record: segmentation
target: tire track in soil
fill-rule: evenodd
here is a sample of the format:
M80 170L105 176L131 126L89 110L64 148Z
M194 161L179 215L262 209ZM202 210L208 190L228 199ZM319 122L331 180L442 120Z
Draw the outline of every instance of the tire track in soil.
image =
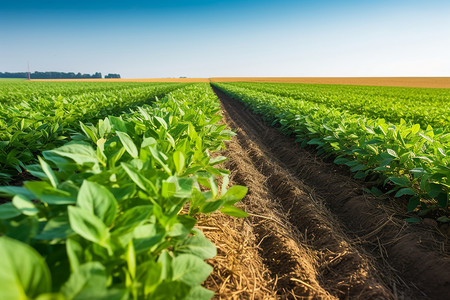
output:
M445 299L450 292L449 259L446 238L429 228L417 226L406 226L403 221L394 217L391 209L372 197L361 193L362 187L347 176L337 174L332 164L325 163L295 143L293 138L285 136L276 129L266 125L262 119L252 113L240 102L231 99L213 87L221 102L225 121L230 128L237 129L237 136L227 145L226 156L231 158L225 164L232 172L232 183L249 186L249 193L245 200L245 208L252 216L248 218L258 238L261 256L276 282L279 298L346 299Z

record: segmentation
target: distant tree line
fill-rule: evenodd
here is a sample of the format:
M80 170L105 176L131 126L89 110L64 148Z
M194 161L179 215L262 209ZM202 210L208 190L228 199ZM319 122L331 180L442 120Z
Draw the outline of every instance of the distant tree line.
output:
M105 75L105 78L121 78L120 75L121 74L116 74L110 73L107 75Z
M39 72L35 71L37 72L30 73L30 78L33 79L77 79L98 78L102 78L102 74L99 72L92 74L85 74L70 72ZM28 78L28 72L0 72L0 78ZM120 78L120 74L109 74L104 77L107 78Z

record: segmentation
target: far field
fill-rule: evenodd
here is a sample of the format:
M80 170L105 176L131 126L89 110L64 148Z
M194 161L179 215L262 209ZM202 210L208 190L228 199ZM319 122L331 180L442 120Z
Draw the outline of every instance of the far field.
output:
M429 88L450 88L450 77L213 77L211 78L156 78L134 79L56 79L51 81L88 81L132 82L233 82L238 81L261 82L286 83L300 83L323 84L359 85L378 86L418 87ZM32 80L35 81L49 81L47 80Z
M0 80L0 258L0 299L49 299L50 295L56 299L183 299L187 300L228 299L449 299L450 285L450 78L237 78L98 79L74 80Z

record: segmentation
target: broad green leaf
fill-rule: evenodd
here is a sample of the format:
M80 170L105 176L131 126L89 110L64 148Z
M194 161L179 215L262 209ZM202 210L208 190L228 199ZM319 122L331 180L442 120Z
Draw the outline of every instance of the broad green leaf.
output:
M34 195L30 191L23 187L15 186L0 186L0 196L6 197L11 197L15 195L22 195L30 199L33 199Z
M420 204L420 197L418 196L414 196L410 198L408 204L408 211L410 211L410 212L415 210Z
M16 208L11 202L7 202L9 203L1 204L0 207L0 220L3 219L8 219L13 218L17 216L21 215L21 211Z
M71 193L58 189L53 188L50 184L44 181L31 181L24 184L27 189L33 193L35 197L44 202L48 204L56 205L60 205L75 204L77 200Z
M191 286L196 286L201 284L209 275L212 271L214 269L200 258L196 256L189 254L182 254L173 258L172 264L173 276L173 280L178 280L183 282Z
M138 170L131 165L126 163L121 163L121 165L128 175L133 181L137 186L148 193L155 192L157 192L157 190L153 183L142 175Z
M415 195L416 193L410 188L403 188L398 191L397 192L394 197L400 197L404 195Z
M211 166L219 164L227 160L228 158L223 156L219 156L213 159L210 159L209 163Z
M13 204L22 214L30 216L36 215L39 213L39 209L28 199L22 195L16 195L15 197L14 195L12 202Z
M139 157L139 153L137 148L133 141L130 137L126 132L116 131L116 133L118 136L122 144L126 150L133 158L137 158Z
M105 187L97 183L86 180L84 180L79 191L77 201L77 205L82 208L88 211L94 215L100 218L107 226L111 225L116 215L117 209L117 205L116 200L110 191Z
M187 296L192 288L188 284L178 281L164 281L157 286L155 290L148 298L154 300L173 300L186 299Z
M133 241L135 252L138 254L149 250L153 247L160 243L164 237L165 233L161 228L159 228L154 224L145 224L147 225L142 225L135 228L133 232Z
M387 149L387 153L388 153L392 156L398 158L398 154L393 150L391 149Z
M223 199L219 199L219 200L212 201L208 201L203 203L200 208L200 212L203 213L209 213L213 212L217 210L222 206L223 206L225 202Z
M86 163L90 163L97 164L98 162L97 155L92 146L83 143L75 142L70 142L65 145L55 149L47 152L56 154L61 156L70 158L78 164L82 165Z
M68 281L62 286L61 291L67 299L77 299L81 300L86 299L96 299L103 294L105 294L108 282L108 278L105 267L99 262L89 262L82 265L77 270L72 273Z
M111 124L111 127L116 131L126 132L127 130L126 123L119 117L109 116L108 118Z
M236 217L246 217L249 215L246 212L236 207L232 206L225 206L219 210L226 215L228 215Z
M207 300L211 299L214 295L214 292L206 289L201 286L197 286L192 288L189 294L184 300Z
M389 180L395 184L402 187L408 187L410 183L408 179L404 177L399 178L397 177L389 177L388 180Z
M235 185L228 189L224 196L220 197L225 201L225 204L230 205L232 205L241 200L244 198L248 191L248 188L243 186Z
M419 132L420 128L420 124L414 124L411 129L412 131L412 133L413 135Z
M30 298L38 297L39 294L48 293L51 291L51 275L43 257L35 250L29 246L25 244L10 238L3 236L0 239L0 299L21 299L26 300Z
M177 174L179 174L180 175L184 169L185 165L185 159L184 154L180 151L175 151L173 154L173 160L176 168Z
M195 255L203 259L208 259L212 258L217 255L217 251L215 245L205 237L203 233L198 229L193 229L194 234L183 241L182 244L176 247L176 252Z
M35 239L42 240L46 240L65 239L74 232L73 231L70 226L68 215L65 213L61 215L53 218L48 221L44 227L41 233L34 237Z
M88 211L79 207L69 206L68 209L69 215L69 219L72 230L74 231L84 238L88 240L104 246L109 237L109 232L105 224L97 217Z

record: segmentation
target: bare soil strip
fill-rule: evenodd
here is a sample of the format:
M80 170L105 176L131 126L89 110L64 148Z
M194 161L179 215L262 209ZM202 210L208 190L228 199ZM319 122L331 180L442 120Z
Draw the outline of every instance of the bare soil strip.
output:
M238 102L230 99L216 91L221 100L225 121L229 127L237 129L237 136L227 146L225 155L231 158L224 165L232 171L232 183L246 185L250 189L243 204L250 217L238 220L224 216L206 217L199 222L206 235L218 245L219 251L213 275L206 281L206 286L215 290L218 298L255 299L446 299L450 293L450 261L448 249L448 237L440 233L432 225L410 226L397 216L395 208L361 192L363 186L336 171L334 165L326 163L306 150L301 149L294 139L283 135L276 129L269 126Z

